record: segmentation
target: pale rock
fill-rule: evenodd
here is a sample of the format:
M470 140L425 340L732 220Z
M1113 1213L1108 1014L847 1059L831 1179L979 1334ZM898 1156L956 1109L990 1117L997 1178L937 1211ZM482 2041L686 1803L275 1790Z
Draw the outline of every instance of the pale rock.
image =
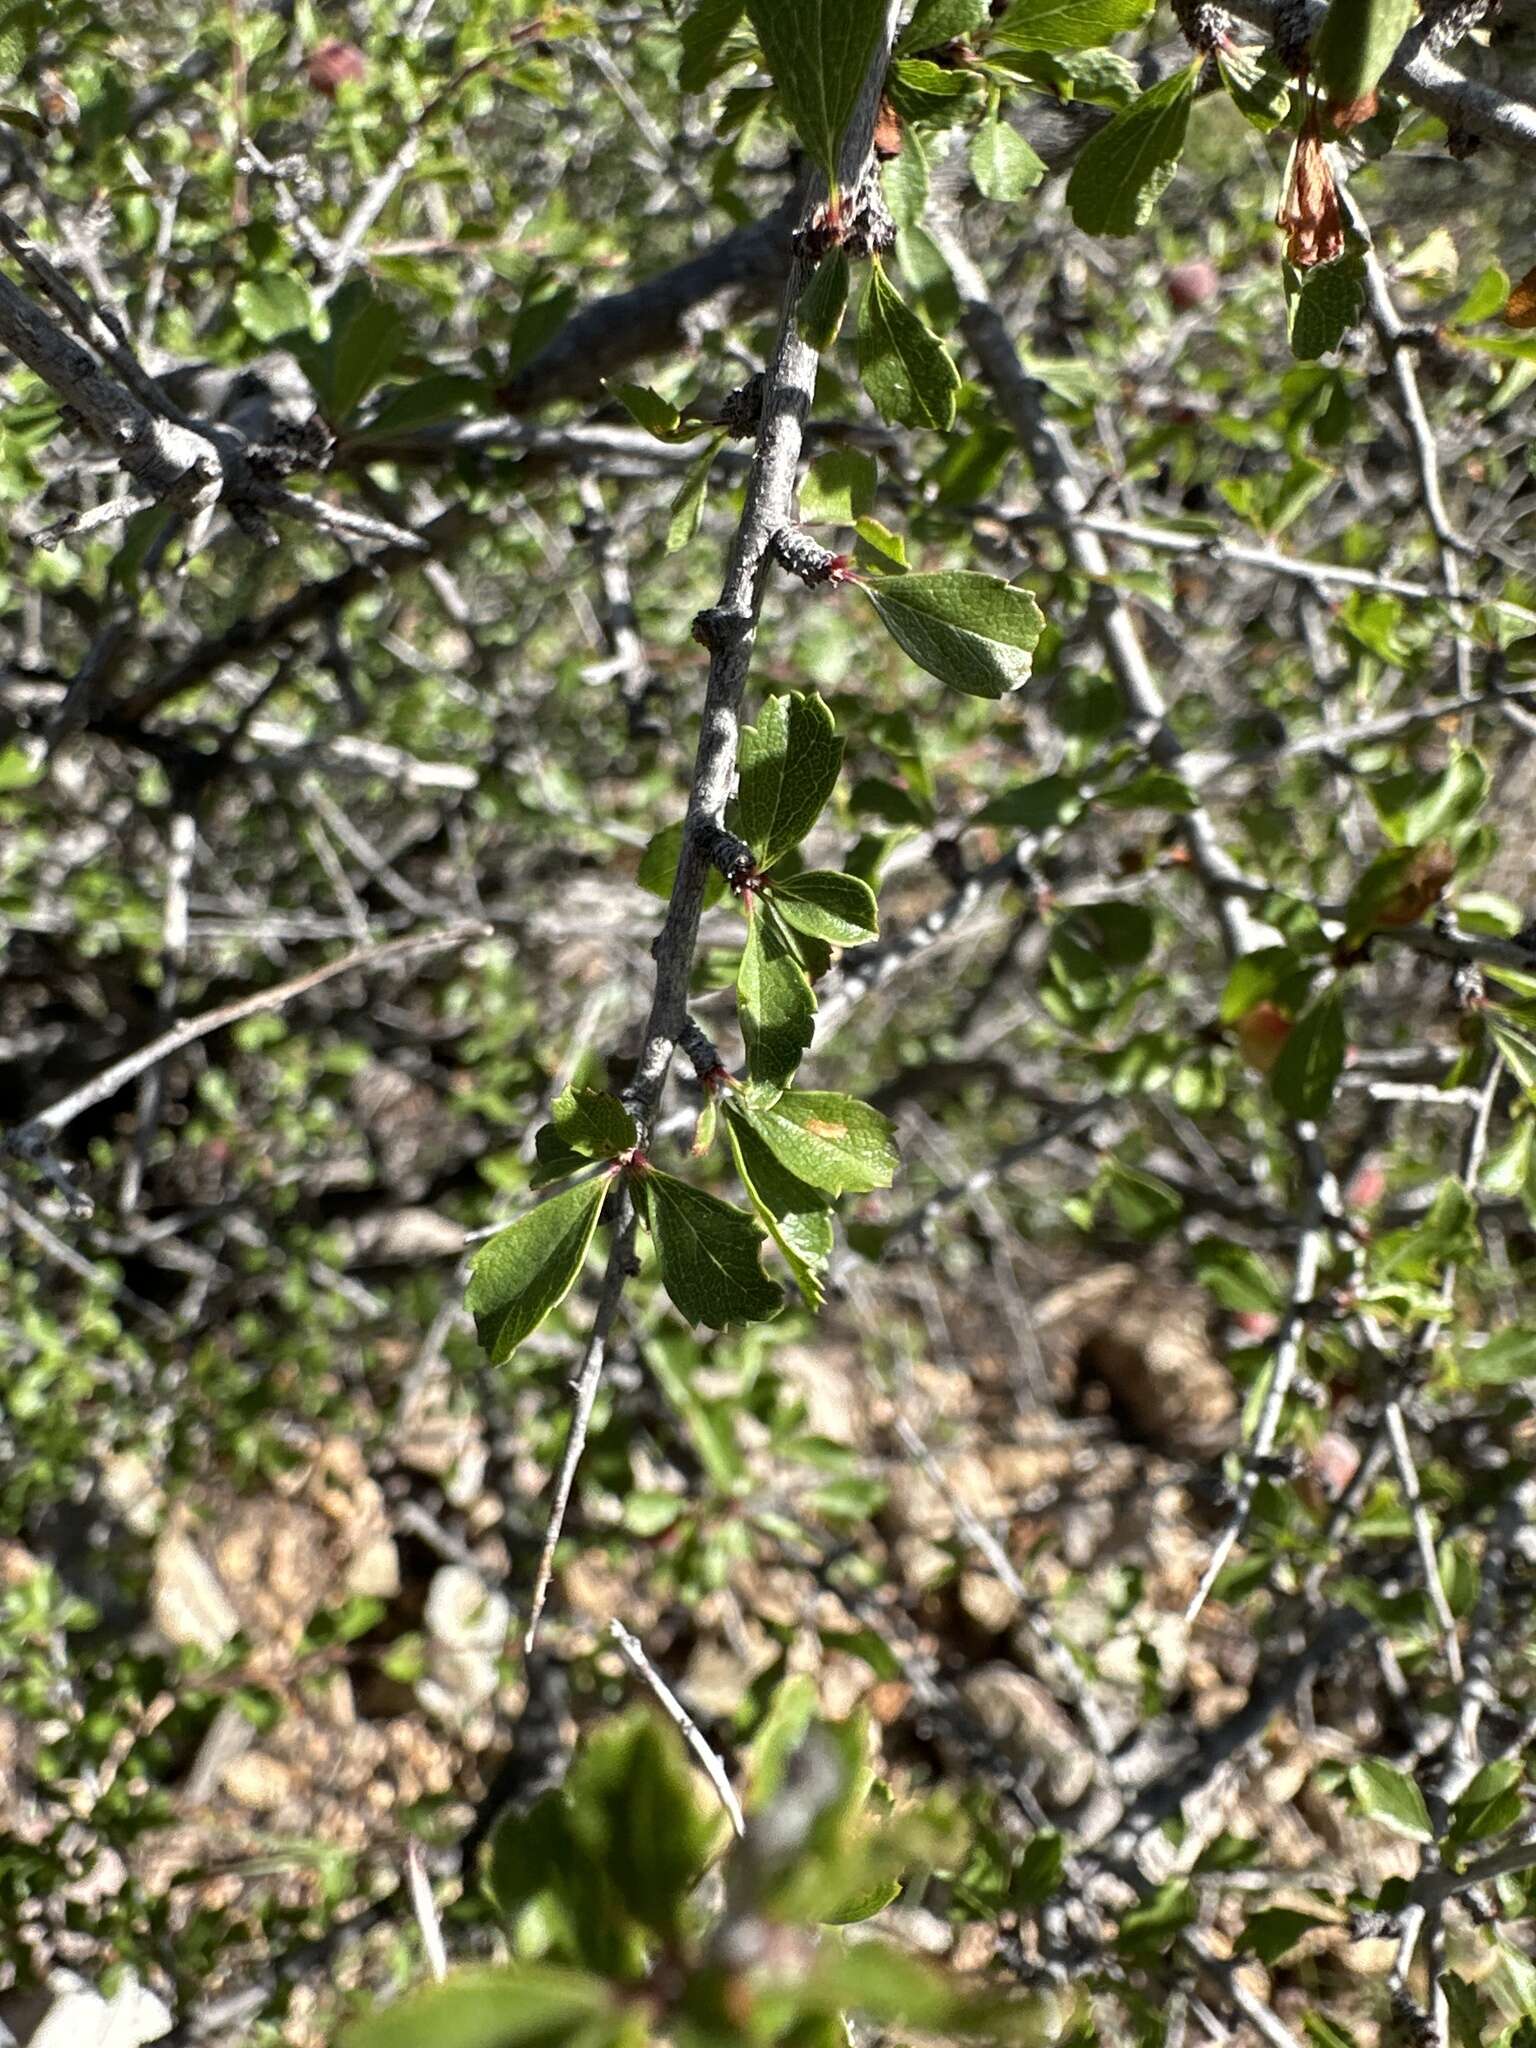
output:
M70 1989L54 2000L27 2048L140 2048L170 2033L174 2018L163 2001L130 1977L119 1987L109 2002L93 1989Z
M237 1804L252 1811L269 1812L278 1809L294 1796L296 1789L295 1775L290 1767L258 1751L251 1751L232 1760L223 1771L222 1785L224 1792Z
M164 1505L164 1495L147 1461L138 1453L120 1452L104 1457L100 1470L101 1491L106 1501L129 1531L143 1537L152 1537L159 1525Z
M238 1634L241 1620L218 1575L191 1537L183 1530L172 1529L162 1536L155 1550L151 1589L151 1616L156 1629L173 1645L197 1649L210 1658L217 1656Z

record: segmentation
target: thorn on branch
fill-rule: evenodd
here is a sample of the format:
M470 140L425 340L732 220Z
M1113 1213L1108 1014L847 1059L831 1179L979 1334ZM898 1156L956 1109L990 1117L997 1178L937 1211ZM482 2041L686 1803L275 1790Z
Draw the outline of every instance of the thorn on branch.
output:
M713 655L724 656L747 634L752 621L746 613L719 607L710 607L697 614L692 622L691 633L694 640Z
M686 1020L678 1041L679 1049L689 1060L701 1085L724 1069L717 1047L692 1017Z
M851 579L852 562L849 556L832 552L797 528L785 527L777 530L770 543L770 550L781 567L798 578L808 587L845 583Z
M1462 1013L1482 1008L1486 1000L1486 988L1483 970L1476 961L1464 960L1454 966L1451 978L1451 994L1456 1007Z
M1273 37L1275 54L1286 71L1297 76L1303 76L1307 68L1311 32L1308 13L1307 0L1279 0L1274 17Z
M1231 44L1233 24L1230 15L1209 0L1172 0L1173 9L1181 30L1192 50L1205 57L1211 57Z
M1416 2048L1436 2048L1438 2033L1434 2017L1419 2004L1405 1986L1398 1986L1391 1994L1391 2012L1406 2040Z
M267 438L251 446L246 453L246 461L252 474L265 481L283 480L300 471L325 469L336 444L335 438L318 413L313 413L303 422L277 421Z
M740 386L728 393L719 406L719 423L732 439L755 439L761 425L764 392L766 385L765 373L759 371Z
M717 869L735 892L740 893L756 874L756 861L747 843L717 825L701 824L695 828L696 842L707 861Z
M1488 11L1488 0L1428 0L1422 12L1422 32L1424 45L1437 56L1444 56L1483 20Z
M871 155L856 190L821 202L793 233L790 244L797 258L813 268L833 249L840 248L853 259L886 253L895 243L897 228L885 199L877 160Z

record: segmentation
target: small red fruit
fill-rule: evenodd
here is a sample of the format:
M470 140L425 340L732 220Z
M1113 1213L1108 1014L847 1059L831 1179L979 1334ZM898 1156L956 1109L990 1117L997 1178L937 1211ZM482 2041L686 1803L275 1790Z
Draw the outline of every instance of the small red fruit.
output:
M1345 1195L1347 1206L1354 1210L1370 1209L1380 1202L1386 1191L1386 1176L1378 1165L1368 1164L1361 1167L1350 1180Z
M310 52L306 61L306 74L311 88L328 99L334 99L339 88L343 83L360 81L365 75L366 61L362 52L355 44L332 39L320 44Z
M1176 311L1190 311L1209 303L1219 295L1221 278L1214 266L1206 260L1192 260L1175 266L1166 273L1165 284L1169 302Z

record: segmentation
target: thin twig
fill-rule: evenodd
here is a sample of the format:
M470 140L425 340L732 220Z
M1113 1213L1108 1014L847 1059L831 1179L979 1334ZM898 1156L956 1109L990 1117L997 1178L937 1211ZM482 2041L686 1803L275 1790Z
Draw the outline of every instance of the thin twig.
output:
M179 1024L115 1063L8 1135L8 1147L26 1157L33 1143L58 1135L81 1114L105 1100L144 1071L188 1045L245 1018L280 1008L292 999L352 970L372 971L414 954L424 955L456 948L492 935L492 926L468 922L360 948L290 981L219 1006Z
M677 1728L714 1789L737 1837L745 1834L745 1819L738 1799L721 1759L712 1749L684 1707L649 1660L639 1640L616 1617L609 1622L609 1633L629 1667L649 1687L664 1712Z
M801 448L818 374L819 355L799 334L794 313L811 273L798 259L790 274L773 357L765 374L762 419L719 602L694 624L711 655L682 848L664 925L652 949L656 966L652 1001L636 1071L627 1098L645 1143L687 1015L689 988L708 875L707 833L721 828L735 778L740 706L748 678L774 535L790 522ZM627 1194L622 1197L604 1286L577 1380L577 1407L530 1605L526 1643L532 1648L546 1599L553 1558L603 1367L606 1344L634 1258L637 1217ZM857 190L870 153L880 94L900 8L899 0L888 0L886 21L839 152L839 181L844 190Z
M1331 1180L1312 1126L1301 1126L1297 1138L1310 1170L1306 1219L1298 1245L1289 1300L1277 1337L1274 1360L1251 1444L1247 1450L1231 1514L1184 1614L1191 1625L1200 1613L1230 1555L1243 1534L1262 1475L1263 1462L1272 1451L1286 1401L1301 1362L1307 1325L1330 1232L1328 1217L1335 1204L1330 1200Z

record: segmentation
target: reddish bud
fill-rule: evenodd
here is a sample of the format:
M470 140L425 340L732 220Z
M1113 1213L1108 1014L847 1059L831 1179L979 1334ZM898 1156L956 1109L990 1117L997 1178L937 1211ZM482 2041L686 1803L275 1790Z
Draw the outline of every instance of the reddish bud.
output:
M1368 1164L1359 1169L1351 1179L1345 1193L1345 1199L1349 1208L1356 1210L1370 1209L1380 1202L1386 1191L1386 1176L1378 1165Z
M310 52L306 61L306 75L312 89L329 99L334 99L342 83L361 81L367 69L363 52L354 44L332 39L320 44Z
M1274 1066L1293 1028L1293 1019L1273 1001L1264 1000L1257 1003L1236 1023L1236 1036L1239 1050L1249 1066L1261 1074L1268 1074Z
M1256 1342L1261 1342L1271 1338L1279 1327L1279 1319L1272 1311L1244 1310L1235 1312L1233 1320L1236 1327L1244 1336Z
M1310 1463L1311 1475L1330 1502L1341 1496L1354 1477L1359 1465L1359 1451L1348 1438L1331 1429L1323 1434L1312 1453Z

